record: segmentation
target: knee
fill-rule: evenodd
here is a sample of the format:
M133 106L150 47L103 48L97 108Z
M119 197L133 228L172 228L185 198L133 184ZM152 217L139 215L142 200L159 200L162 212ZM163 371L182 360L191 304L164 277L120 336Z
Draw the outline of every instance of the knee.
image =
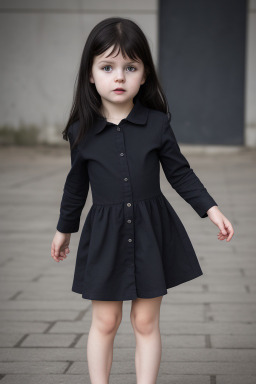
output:
M131 322L135 332L146 335L149 334L153 333L158 327L158 320L154 317L141 314L142 315L137 315L135 316L131 315Z
M97 315L93 320L93 325L96 326L98 331L104 334L110 334L117 331L118 328L121 322L121 316L116 314L100 314L102 315Z

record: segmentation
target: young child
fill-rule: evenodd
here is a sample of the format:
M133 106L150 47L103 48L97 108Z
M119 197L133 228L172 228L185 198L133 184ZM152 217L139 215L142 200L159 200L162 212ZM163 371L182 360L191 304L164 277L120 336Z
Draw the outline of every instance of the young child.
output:
M160 162L168 181L181 197L192 206L201 219L208 217L219 229L218 239L230 241L234 233L231 223L222 213L181 152L170 123L171 118L167 101L158 79L146 37L137 24L128 19L114 17L103 20L92 29L83 50L74 99L69 119L63 134L63 139L69 138L71 153L71 168L65 182L56 234L52 242L51 255L57 263L68 256L71 233L78 232L81 213L86 201L90 182L93 202L83 226L78 247L72 290L92 302L92 322L88 338L87 355L90 378L93 383L108 383L112 363L114 338L121 321L123 300L132 300L131 321L136 337L136 347L135 362L137 382L151 384L156 383L161 357L161 338L159 328L159 317L161 301L168 289L198 277L203 273L186 230L175 211L160 189Z

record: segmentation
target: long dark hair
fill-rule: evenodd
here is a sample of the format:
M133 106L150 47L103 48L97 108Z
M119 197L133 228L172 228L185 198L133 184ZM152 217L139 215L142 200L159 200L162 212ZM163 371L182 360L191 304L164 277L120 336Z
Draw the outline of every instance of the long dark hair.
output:
M100 111L101 103L101 98L97 91L95 84L89 81L94 57L103 53L111 47L114 46L112 51L109 56L118 48L118 54L121 50L124 59L127 55L131 60L138 60L138 58L143 62L146 75L146 81L140 87L140 89L135 98L139 98L142 104L150 108L162 111L168 114L171 119L167 100L159 81L156 72L152 58L150 48L146 37L143 32L137 24L129 19L118 17L111 17L103 20L94 27L87 38L82 54L79 71L75 83L73 101L69 117L65 128L63 132L63 139L68 140L68 129L71 124L79 119L79 132L73 145L74 146L79 143L87 131L93 124L94 120L97 115L103 117Z

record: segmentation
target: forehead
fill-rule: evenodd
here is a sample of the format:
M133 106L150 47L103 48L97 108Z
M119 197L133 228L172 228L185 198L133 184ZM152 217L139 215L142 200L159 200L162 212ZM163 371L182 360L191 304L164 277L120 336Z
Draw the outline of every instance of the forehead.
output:
M110 53L112 52L113 48L114 47L111 47L101 54L94 57L94 62L98 62L102 61L113 62L119 61L130 62L140 62L142 61L138 58L136 58L136 61L128 57L127 53L125 58L124 58L121 51L117 54L118 50L117 48L111 55Z

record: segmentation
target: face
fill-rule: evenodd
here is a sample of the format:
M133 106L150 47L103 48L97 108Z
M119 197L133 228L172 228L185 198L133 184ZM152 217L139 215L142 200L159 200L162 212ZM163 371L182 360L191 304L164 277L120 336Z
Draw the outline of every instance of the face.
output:
M127 57L124 59L121 52L115 57L117 50L111 56L107 57L114 47L111 47L102 54L94 57L90 79L90 83L95 83L95 86L102 99L102 102L118 103L122 104L132 100L135 97L139 90L141 85L145 82L146 78L145 74L144 65L140 59L139 62L135 62ZM124 92L118 93L114 91L116 88L120 88L124 89Z

